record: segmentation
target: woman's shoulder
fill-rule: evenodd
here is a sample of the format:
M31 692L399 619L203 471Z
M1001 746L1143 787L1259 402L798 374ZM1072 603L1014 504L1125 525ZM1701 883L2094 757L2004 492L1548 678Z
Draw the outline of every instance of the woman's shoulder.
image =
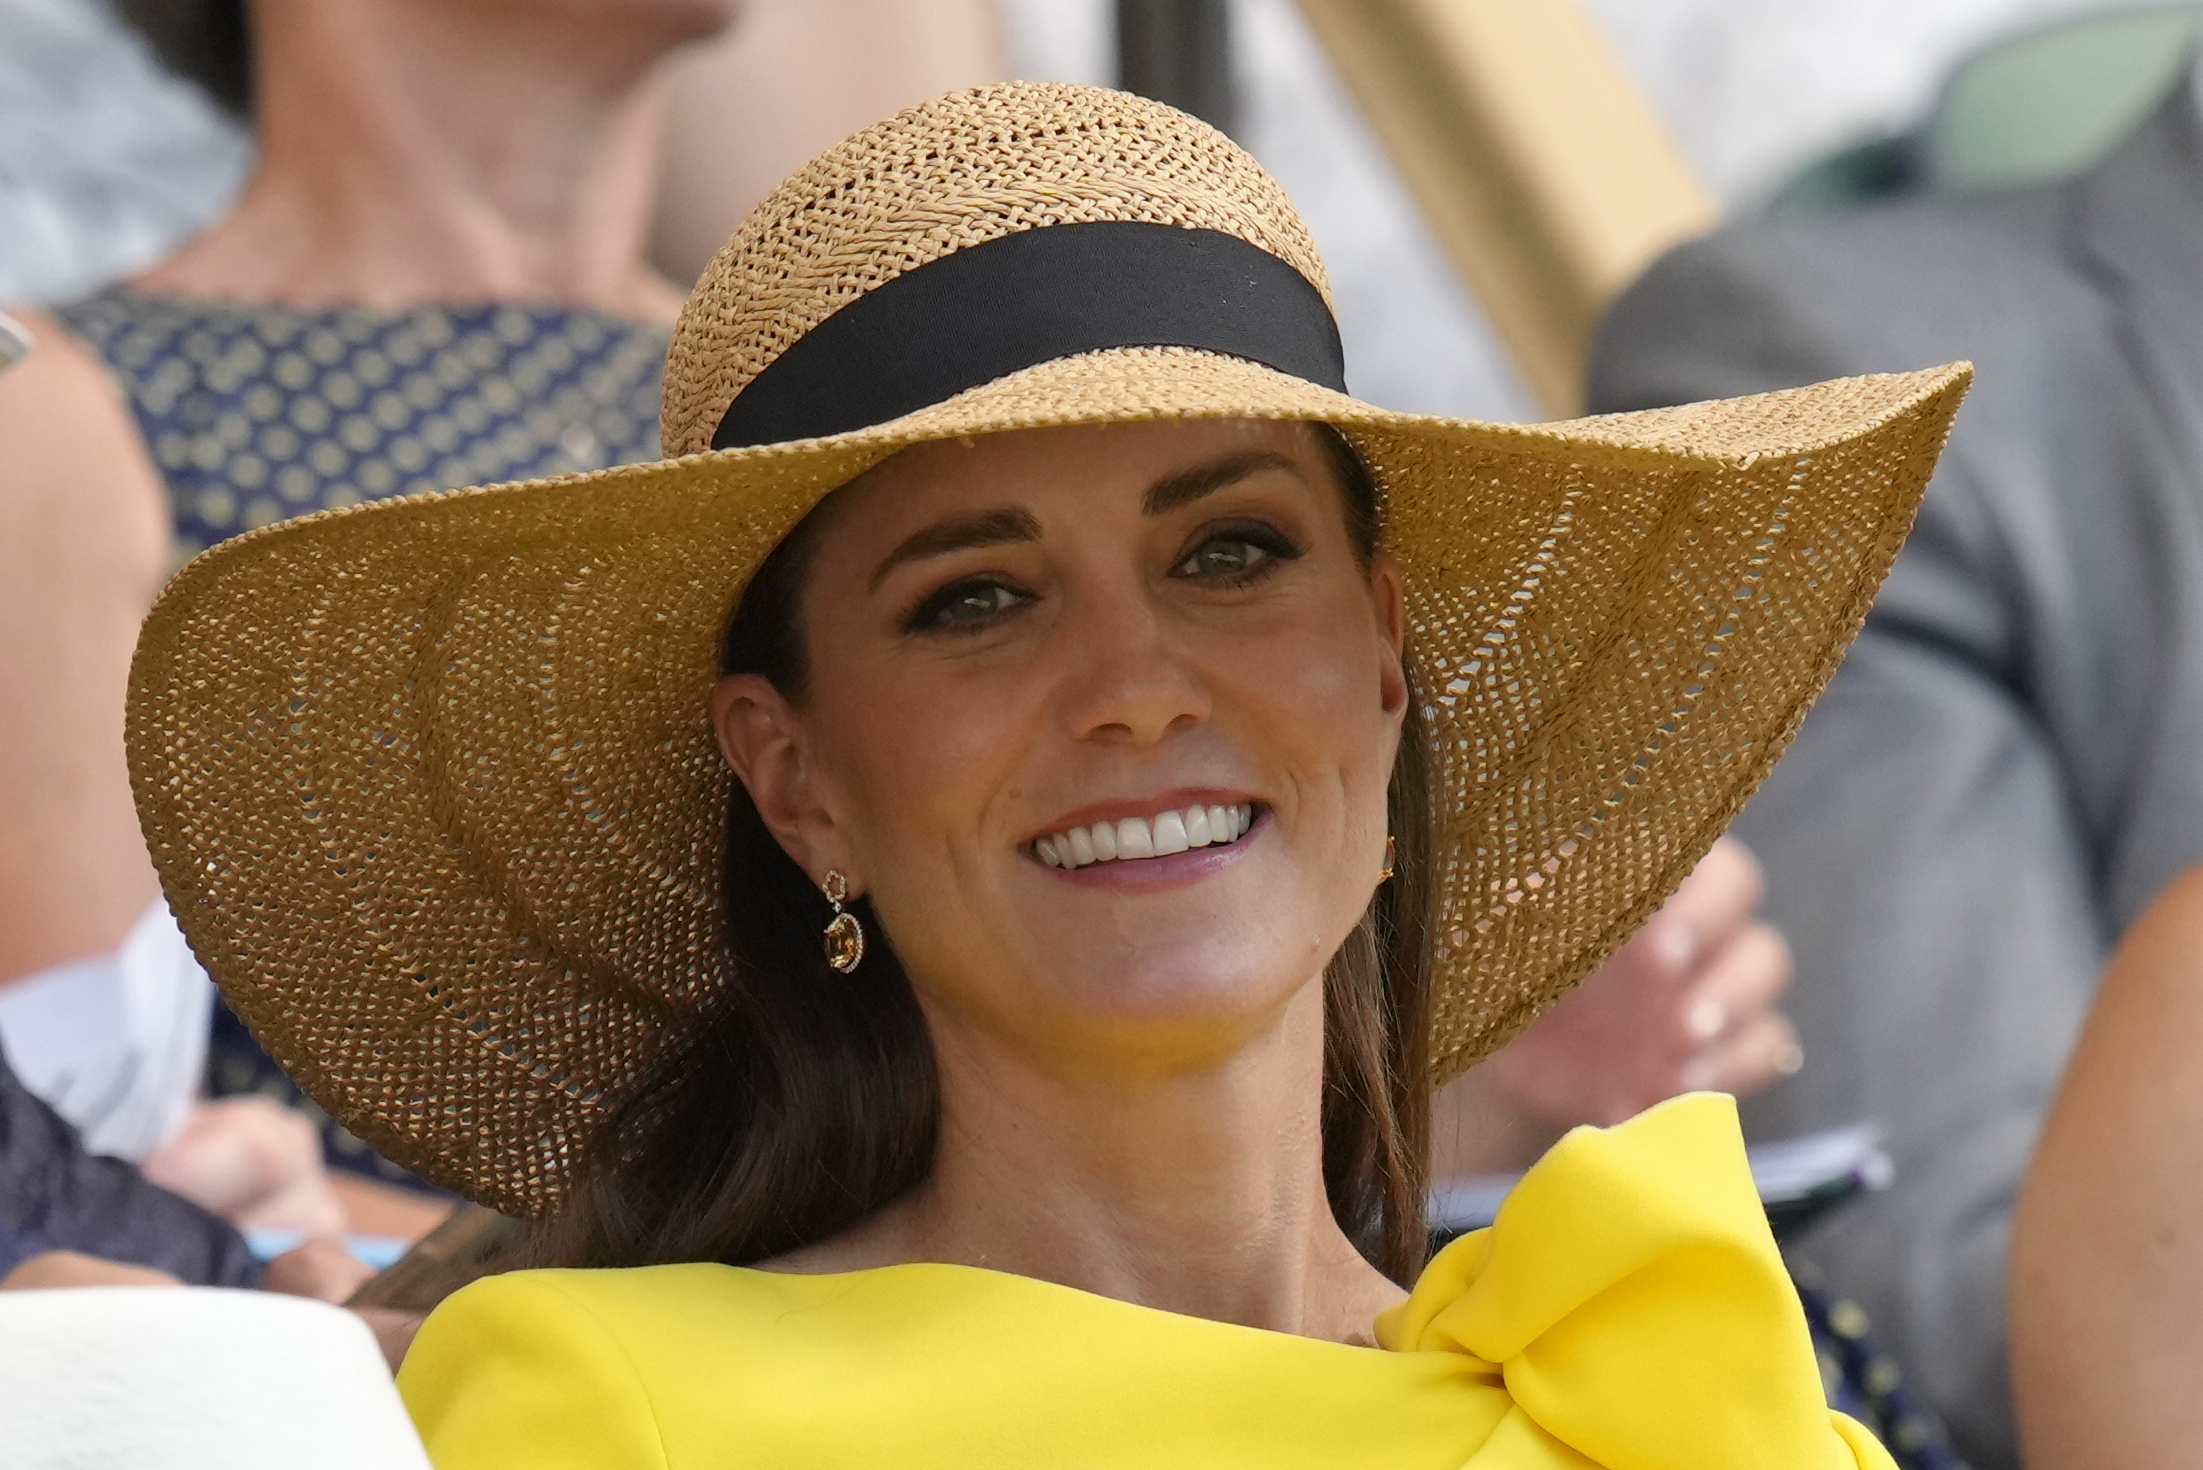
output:
M738 1371L746 1363L798 1350L830 1353L838 1340L861 1339L884 1302L907 1295L892 1279L873 1287L865 1277L895 1278L912 1272L877 1272L846 1276L800 1274L707 1263L611 1269L543 1269L508 1272L479 1280L448 1297L429 1317L406 1361L407 1371L437 1363L478 1364L490 1358L538 1359L543 1370L588 1373L601 1367L620 1375L635 1373L657 1386L702 1372Z
M685 1264L630 1269L518 1271L484 1278L451 1295L426 1320L400 1368L397 1384L434 1463L441 1467L565 1466L652 1467L661 1466L668 1433L725 1430L733 1407L724 1385L740 1383L786 1333L770 1330L771 1276L721 1265Z
M506 1321L525 1317L537 1328L548 1326L579 1333L597 1332L620 1336L637 1329L658 1335L676 1329L683 1321L712 1326L720 1334L748 1308L770 1310L774 1277L767 1273L712 1263L688 1263L615 1269L540 1269L509 1272L479 1279L449 1297L430 1317L430 1324L463 1325L478 1331L498 1332Z

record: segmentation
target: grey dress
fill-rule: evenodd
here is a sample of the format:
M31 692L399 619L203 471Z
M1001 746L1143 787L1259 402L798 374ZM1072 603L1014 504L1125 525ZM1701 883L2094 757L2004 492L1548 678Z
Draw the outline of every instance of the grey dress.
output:
M2170 877L2203 858L2203 131L2185 85L2109 158L2070 184L2007 194L1930 198L1838 216L1737 225L1666 257L1613 310L1596 345L1590 397L1600 411L1678 402L1970 357L1979 371L1916 528L1849 658L1738 828L1769 869L1769 908L1799 957L1792 1003L1808 1061L1801 1075L1749 1106L1749 1124L1765 1137L1870 1116L1888 1126L1900 1174L1895 1189L1831 1220L1802 1246L1842 1293L1858 1298L1977 1467L2016 1465L2004 1364L2003 1275L2013 1194L2111 944Z

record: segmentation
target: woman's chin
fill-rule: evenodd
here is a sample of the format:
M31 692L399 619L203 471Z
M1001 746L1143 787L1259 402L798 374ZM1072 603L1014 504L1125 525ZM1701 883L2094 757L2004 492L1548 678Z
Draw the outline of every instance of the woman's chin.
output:
M1179 1032L1237 1036L1260 1029L1319 974L1332 947L1308 928L1308 914L1241 907L1228 914L1152 913L1136 926L1073 919L1034 930L1029 939L1029 972L1061 1024L1108 1032L1155 1027L1159 1036Z

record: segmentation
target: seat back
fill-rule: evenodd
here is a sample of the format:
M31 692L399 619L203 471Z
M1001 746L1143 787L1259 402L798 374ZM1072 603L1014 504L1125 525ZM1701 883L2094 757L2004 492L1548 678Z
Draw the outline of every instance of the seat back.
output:
M336 1307L292 1297L206 1288L114 1287L0 1293L0 1461L13 1470L297 1470L428 1470L428 1463L371 1333L358 1318Z

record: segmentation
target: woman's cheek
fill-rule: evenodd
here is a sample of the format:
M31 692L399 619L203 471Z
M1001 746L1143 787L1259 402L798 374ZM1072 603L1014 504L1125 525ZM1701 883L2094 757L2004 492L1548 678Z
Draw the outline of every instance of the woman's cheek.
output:
M1021 716L1017 692L1003 681L969 677L957 679L930 678L878 683L873 697L852 701L839 727L852 733L846 761L862 810L870 816L870 845L886 844L896 850L881 857L897 866L945 879L944 857L952 870L965 866L981 815L995 807L1018 767L1018 755L1032 724Z
M1325 751L1349 763L1375 739L1382 744L1394 718L1384 710L1385 671L1382 645L1366 627L1366 611L1357 619L1353 609L1341 609L1338 617L1297 620L1289 635L1250 640L1226 661L1232 688L1260 727L1291 735L1294 744L1313 756Z

